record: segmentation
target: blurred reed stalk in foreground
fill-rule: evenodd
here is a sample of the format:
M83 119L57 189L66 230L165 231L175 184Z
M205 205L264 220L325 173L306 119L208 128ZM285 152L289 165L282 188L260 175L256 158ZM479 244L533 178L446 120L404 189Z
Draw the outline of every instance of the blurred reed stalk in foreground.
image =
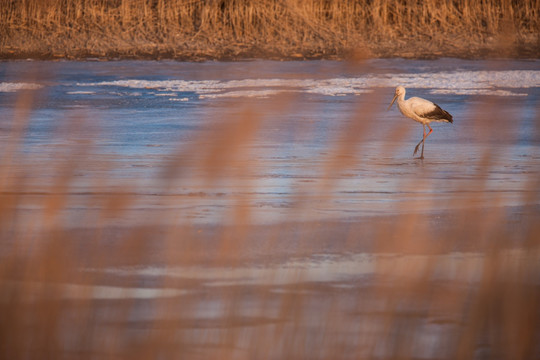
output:
M128 227L115 226L115 218L120 220L143 202L138 188L114 188L109 174L114 168L114 161L94 158L92 138L84 134L85 114L74 113L67 119L66 134L75 141L39 167L29 167L22 140L30 118L33 92L21 93L8 140L1 145L0 222L0 357L5 359L116 358L260 359L415 358L484 359L531 359L539 356L540 307L539 268L540 226L537 207L519 219L519 224L497 205L481 210L471 205L478 201L496 205L501 194L492 193L490 200L482 190L497 147L487 145L474 174L464 188L453 189L457 195L474 189L467 198L456 195L454 211L447 220L452 226L433 225L433 219L404 206L396 217L355 222L335 228L337 242L345 253L350 246L370 238L373 270L364 281L324 281L310 278L309 271L276 267L274 253L287 261L306 255L322 230L318 221L291 221L310 211L310 195L321 202L331 201L338 177L364 159L363 148L375 109L371 101L379 92L359 99L356 111L326 150L317 173L322 182L304 184L289 198L289 219L263 230L250 222L257 183L248 175L253 167L260 166L252 145L257 133L265 126L264 112L297 107L299 99L276 97L264 109L245 102L231 101L231 111L208 135L171 155L159 178L163 193L153 208L140 212ZM189 221L167 226L157 224L162 216L186 220L183 214L158 211L182 199L169 194L175 183L191 184L194 194L189 201L206 201L198 192L212 192L223 183L241 183L247 190L233 196L233 206L222 214L228 225L205 228ZM81 194L73 190L78 168L96 169L90 183L111 191L83 193L83 212L74 218L81 227L67 226L73 203L80 204ZM501 119L494 102L491 113L471 109L477 126L489 133ZM523 204L538 204L540 184L536 173L530 173L530 188L524 192ZM398 124L380 150L382 156L396 153L395 143L406 129ZM48 168L57 172L39 191L27 185L32 178L40 178ZM442 180L432 176L428 168L417 186L434 187ZM133 269L122 276L106 272L113 267ZM460 261L454 249L463 247L472 251ZM251 276L257 281L234 283L237 279ZM272 260L251 255L263 252ZM33 211L25 211L27 204L34 204ZM313 131L307 125L298 132ZM295 243L282 251L284 243ZM136 272L146 266L148 273ZM221 281L208 286L213 278Z

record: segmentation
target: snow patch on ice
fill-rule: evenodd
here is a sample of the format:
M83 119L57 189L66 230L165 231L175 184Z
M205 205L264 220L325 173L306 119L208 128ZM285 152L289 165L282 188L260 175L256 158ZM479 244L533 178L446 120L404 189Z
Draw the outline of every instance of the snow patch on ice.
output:
M357 95L373 91L374 88L402 86L409 88L418 88L429 89L434 94L514 96L526 96L522 89L540 87L540 71L532 70L515 70L511 71L460 71L412 74L408 73L388 74L380 74L346 78L312 79L249 79L224 81L216 80L157 80L159 81L133 79L80 84L82 86L107 86L122 87L134 89L151 89L161 91L155 96L175 96L179 93L192 93L203 99L251 97L258 98L264 98L286 92L291 92L311 94L326 96L338 96ZM511 90L520 88L519 92Z
M32 83L28 83L20 82L22 83L4 82L0 82L0 92L14 92L22 90L34 90L42 88L43 86L39 84Z
M441 94L464 95L476 95L497 96L527 96L527 93L516 93L511 91L498 89L494 90L486 89L439 89L430 91L430 93L435 94Z
M67 94L72 95L91 95L97 93L94 91L68 91Z

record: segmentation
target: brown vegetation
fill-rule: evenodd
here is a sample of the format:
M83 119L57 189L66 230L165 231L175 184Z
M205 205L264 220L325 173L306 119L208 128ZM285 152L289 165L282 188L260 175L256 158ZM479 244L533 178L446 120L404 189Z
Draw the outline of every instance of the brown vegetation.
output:
M514 1L498 1L448 0L442 1L318 0L75 0L0 0L0 58L24 58L145 57L195 60L200 59L279 58L324 58L401 56L410 58L447 56L468 57L494 56L517 57L539 57L540 4L538 0Z

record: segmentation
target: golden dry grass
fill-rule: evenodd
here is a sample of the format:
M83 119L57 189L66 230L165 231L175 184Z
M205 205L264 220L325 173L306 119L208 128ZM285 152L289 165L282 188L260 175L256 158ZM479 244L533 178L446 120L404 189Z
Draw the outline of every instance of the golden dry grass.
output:
M538 0L516 1L482 1L460 0L432 1L404 1L264 0L116 0L112 1L94 0L65 1L61 0L0 0L0 56L7 58L42 57L51 58L104 57L151 57L185 59L231 59L260 57L273 58L326 58L395 56L414 57L458 56L463 57L496 56L514 57L519 56L538 57L540 5ZM506 42L504 47L499 46L501 38Z

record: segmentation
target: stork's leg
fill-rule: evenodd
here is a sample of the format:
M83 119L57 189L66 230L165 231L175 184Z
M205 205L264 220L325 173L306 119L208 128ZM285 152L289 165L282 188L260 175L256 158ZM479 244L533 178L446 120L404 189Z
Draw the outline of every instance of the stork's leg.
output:
M425 126L424 129L424 137L422 143L422 149L420 158L422 159L424 158L423 154L424 152L424 148L425 140L433 131L433 129L429 126L429 122L428 124L426 124L429 129L429 131L426 136L425 131Z
M423 144L427 136L426 135L425 125L423 123L423 137L420 141L416 146L413 153L413 157L417 153L420 145L422 144L422 154L423 152ZM423 155L420 157L423 158Z
M416 146L413 155L414 156L417 152L420 145L421 144L422 144L421 157L420 155L419 159L423 159L424 158L423 154L424 152L424 148L425 140L433 131L433 129L429 126L429 122L428 124L423 125L423 130L424 130L422 139ZM425 126L427 125L427 126L429 128L429 132L426 134Z

